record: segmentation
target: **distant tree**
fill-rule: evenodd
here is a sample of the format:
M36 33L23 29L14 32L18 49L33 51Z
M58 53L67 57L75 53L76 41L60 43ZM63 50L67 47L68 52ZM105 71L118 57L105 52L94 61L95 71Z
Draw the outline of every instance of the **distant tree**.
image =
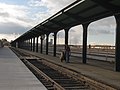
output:
M8 40L3 38L1 41L2 41L4 46L10 46L10 43L7 41Z
M3 42L6 42L8 40L6 39L2 39Z

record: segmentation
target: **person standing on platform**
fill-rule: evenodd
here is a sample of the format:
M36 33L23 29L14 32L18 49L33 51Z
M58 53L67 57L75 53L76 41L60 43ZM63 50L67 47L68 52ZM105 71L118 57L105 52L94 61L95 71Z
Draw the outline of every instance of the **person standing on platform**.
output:
M65 55L66 59L65 57L66 63L69 63L70 49L70 48L66 43L65 48Z

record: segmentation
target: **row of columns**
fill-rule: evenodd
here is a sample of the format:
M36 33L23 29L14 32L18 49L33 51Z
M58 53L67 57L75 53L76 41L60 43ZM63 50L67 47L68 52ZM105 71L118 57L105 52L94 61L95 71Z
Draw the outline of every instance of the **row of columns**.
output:
M120 71L120 14L116 15L115 14L116 23L117 27L116 25L116 44L115 47L116 45L115 56L115 69L116 71ZM83 44L82 57L82 61L84 64L88 62L86 61L87 59L87 31L89 30L87 30L90 23L84 23L86 24L82 24L83 28ZM28 40L30 48L29 50L33 51L34 53L35 49L35 37L31 38L30 40ZM54 32L54 43L53 56L56 56L56 46L57 32ZM66 29L64 29L65 31L65 44L69 45L68 44L68 33L70 28ZM49 35L51 33L49 33L47 34L46 35L46 55L48 55L48 45ZM43 38L42 37L40 38L41 42L40 53L43 53ZM39 37L37 37L36 40L36 52L38 52L38 41ZM20 45L19 41L18 43L18 47L23 47L23 45ZM26 45L24 42L20 44L25 44Z
M19 47L25 49L32 50L30 51L36 52L34 51L38 52L38 41L39 37L37 35L37 37L34 37L29 40L23 41ZM87 28L89 24L83 24L83 63L86 63L86 59L87 45ZM54 32L54 43L53 56L56 56L56 44L57 36L57 32ZM65 44L68 45L68 35L70 28L66 29L64 29L65 31ZM50 33L46 34L46 55L48 55L48 46L49 34ZM41 42L40 53L43 53L43 39L41 36L40 40ZM35 39L36 38L36 46L35 43ZM29 46L29 48L25 48L28 46ZM20 44L19 42L18 46Z

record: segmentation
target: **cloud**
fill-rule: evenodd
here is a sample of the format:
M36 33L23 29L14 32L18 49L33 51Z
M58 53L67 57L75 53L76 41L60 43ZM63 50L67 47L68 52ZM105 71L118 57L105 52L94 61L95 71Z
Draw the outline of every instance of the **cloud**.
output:
M82 34L83 30L82 25L77 25L79 26L72 27L69 32L69 43L71 44L75 44L75 45L83 43L82 42Z
M39 22L39 24L41 20L41 23L44 19L45 20L56 13L62 9L66 6L75 1L76 0L56 0L58 1L54 0L30 0L28 3L28 5L36 10L39 8L38 12L35 12L37 13L33 16L35 16L35 20L37 20L37 25L38 23ZM39 18L39 21L38 20Z
M7 23L0 23L0 33L6 34L10 34L14 33L23 34L25 32L27 32L25 31L29 29L29 27L24 27L16 23L12 23L11 21L11 23L9 22Z
M39 12L35 14L34 17L34 18L36 25L47 19L50 15L51 16L48 12L46 15L46 12Z
M24 6L16 5L11 5L3 3L0 3L0 25L2 23L6 24L6 27L8 23L15 23L24 27L28 27L32 26L32 24L28 22L31 20L27 17L28 15L28 11L27 13L28 9L28 8Z
M61 9L66 6L75 1L77 0L56 0L58 1L54 0L30 0L28 3L29 5L35 7L39 7L43 6L48 8L49 9L55 9L53 10L57 9L55 10L60 9Z
M66 31L62 30L58 32L57 36L62 39L66 38L65 37L65 32Z
M114 34L115 30L114 27L106 26L98 26L94 27L96 26L91 26L89 30L89 34L91 35L95 35L106 34Z
M0 12L0 16L4 18L5 17L9 17L9 14L6 12Z
M4 34L13 33L13 32L16 33L22 34L28 30L29 30L36 25L40 23L44 20L51 16L53 14L57 12L62 8L68 3L71 3L69 2L73 0L67 1L68 0L63 1L59 0L57 1L53 0L49 1L51 0L30 0L28 4L29 4L29 6L17 5L8 4L4 3L0 3L0 33Z
M8 34L2 34L1 32L0 37L0 39L8 39L6 40L10 42L11 40L15 40L14 39L19 37L21 35L19 34L14 34L16 33Z
M24 33L28 30L32 28L34 24L34 21L33 23L32 18L28 17L29 15L29 8L25 6L19 5L13 5L4 3L0 3L0 38L5 38L9 40L10 42L10 38L12 40L16 38L17 38L16 34L19 34L18 36L22 35ZM13 34L14 32L15 34Z
M105 18L94 22L89 25L89 33L90 35L94 35L107 34L114 34L115 32L116 25L115 18L113 17L107 17L109 18Z

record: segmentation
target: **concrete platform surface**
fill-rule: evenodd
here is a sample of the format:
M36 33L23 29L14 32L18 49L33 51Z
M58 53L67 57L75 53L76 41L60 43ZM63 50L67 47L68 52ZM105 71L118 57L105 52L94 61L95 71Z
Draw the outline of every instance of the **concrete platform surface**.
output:
M4 48L0 48L0 90L47 90L41 82L39 82L39 81L33 74L22 62L9 48L5 47Z

